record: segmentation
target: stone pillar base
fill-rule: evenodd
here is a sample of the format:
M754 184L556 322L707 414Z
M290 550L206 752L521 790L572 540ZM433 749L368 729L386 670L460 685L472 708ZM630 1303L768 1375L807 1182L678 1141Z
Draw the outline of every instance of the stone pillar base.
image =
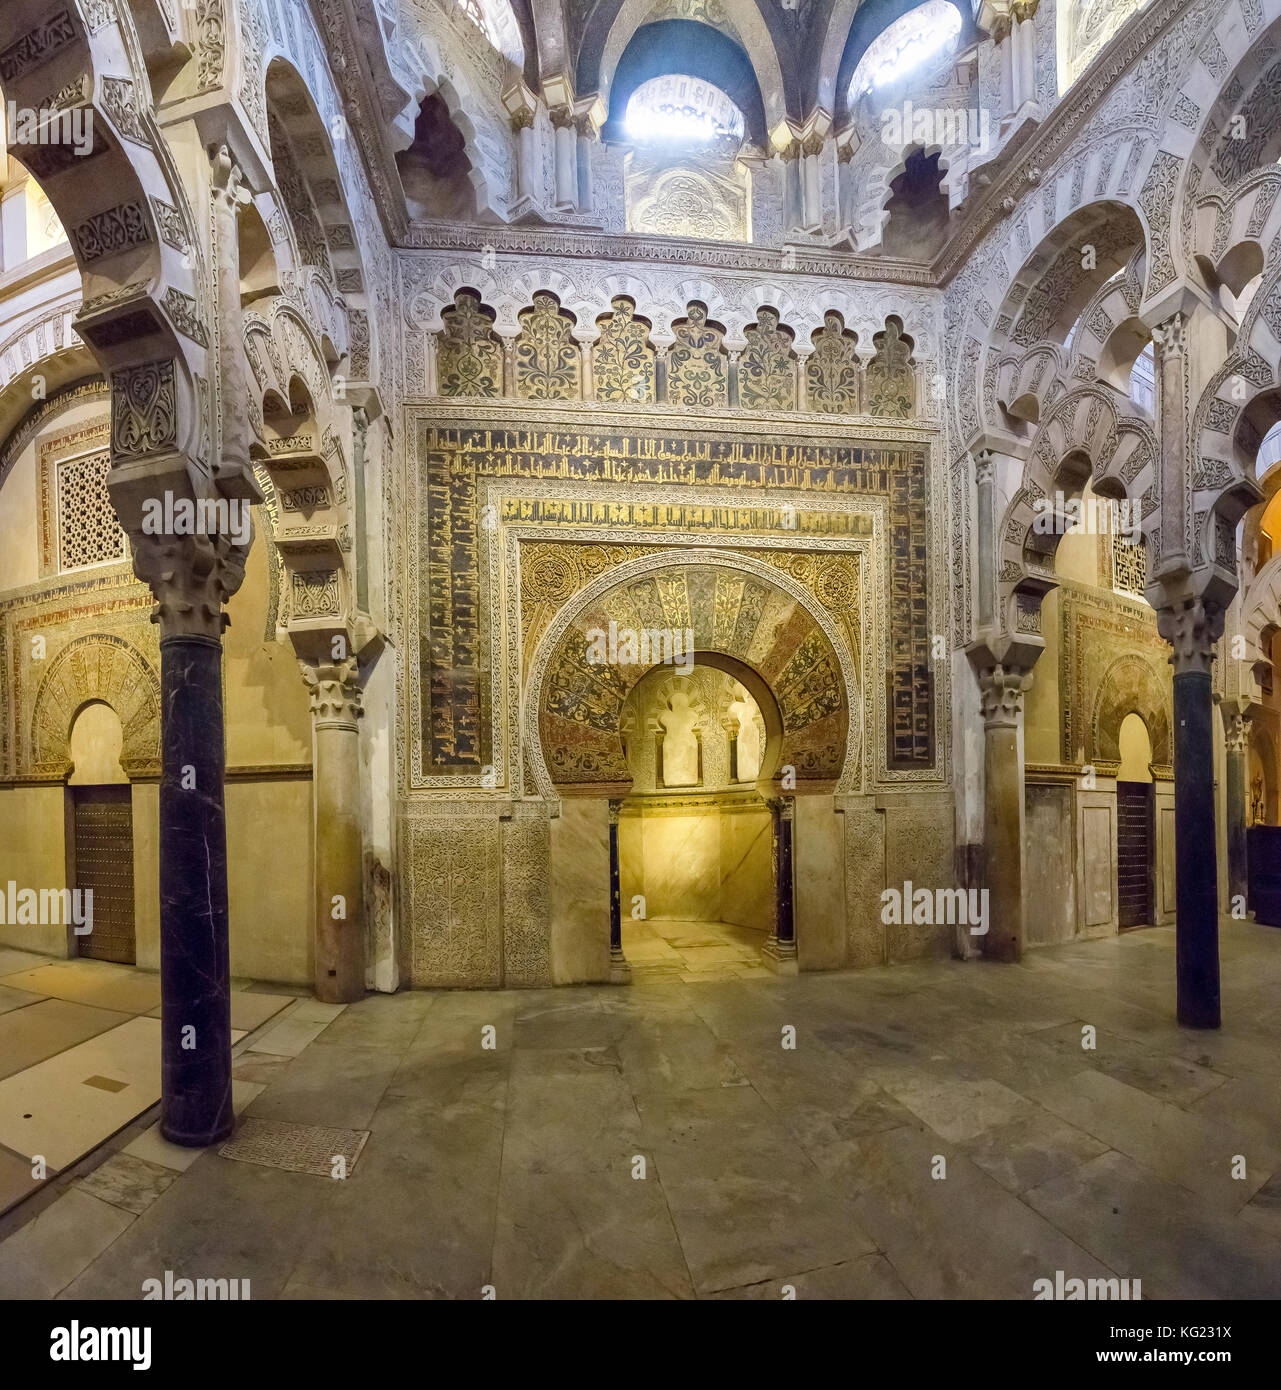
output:
M609 980L610 984L630 984L632 977L631 967L620 948L612 948L610 954Z
M792 976L799 974L799 963L795 942L784 942L772 935L762 949L761 956L763 964L776 974Z

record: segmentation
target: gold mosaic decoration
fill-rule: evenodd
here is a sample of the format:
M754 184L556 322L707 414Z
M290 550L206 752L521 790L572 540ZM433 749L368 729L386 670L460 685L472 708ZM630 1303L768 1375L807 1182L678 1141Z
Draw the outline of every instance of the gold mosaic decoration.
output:
M418 440L418 493L431 502L420 510L417 533L420 641L417 657L422 691L421 766L426 777L476 777L494 758L489 592L485 576L487 540L480 506L487 481L508 478L596 484L605 495L564 498L523 495L502 498L503 524L545 525L624 536L642 531L734 538L736 550L755 536L795 535L798 550L806 533L826 539L870 535L871 517L866 509L832 507L785 516L775 499L779 488L884 500L887 531L887 590L883 598L890 669L885 673L886 761L890 770L927 770L935 766L934 685L928 593L929 537L927 446L909 442L887 445L811 440L772 440L729 433L692 437L652 427L577 427L568 419L563 423L447 426L421 419ZM546 555L534 565L548 594L569 594L582 584L564 555ZM660 485L672 495L664 501L610 499L608 488L612 485ZM787 564L800 583L819 583L814 557L761 555L770 565ZM829 598L857 591L856 571L823 570L822 587ZM686 501L671 491L686 485L698 489L724 488L724 502Z
M746 346L740 354L738 370L740 405L747 409L795 410L796 406L796 372L791 333L779 327L779 316L774 309L762 308L758 312L758 321L745 330Z
M443 311L441 317L445 326L437 341L437 371L439 393L446 396L499 397L502 393L502 342L493 330L494 314L483 307L478 296L471 291L461 290L455 295L455 305Z
M902 320L890 315L883 332L874 335L873 342L877 354L866 367L866 410L868 414L882 417L904 419L911 418L915 411L915 379L911 361L913 340L902 332Z
M776 695L783 723L782 761L802 779L836 779L844 762L849 712L837 656L811 612L789 594L756 577L727 567L682 564L679 550L673 550L671 567L615 586L579 615L558 644L548 669L545 704L540 712L540 733L549 771L557 782L576 784L629 782L630 776L621 735L623 708L634 685L653 667L649 664L593 664L587 660L590 632L616 622L618 631L692 630L695 649L716 651L739 660L760 674ZM544 548L535 572L544 578L553 573Z
M851 331L845 330L841 314L830 310L824 317L824 327L813 335L814 349L806 364L806 380L809 409L826 413L857 413L859 406L859 383L860 371L856 348L857 336Z
M534 295L532 307L521 312L522 329L515 346L515 383L517 396L529 400L575 400L581 397L581 361L579 347L572 337L573 319L561 309L555 295L545 292Z
M728 405L728 360L722 346L723 333L708 322L706 305L694 301L688 307L688 317L673 326L676 341L668 356L667 400L669 404L690 407L720 407Z
M625 297L613 299L614 314L600 320L601 336L593 351L593 370L596 400L608 402L653 402L655 398L655 353L648 343L650 325L645 319L635 317L633 301Z

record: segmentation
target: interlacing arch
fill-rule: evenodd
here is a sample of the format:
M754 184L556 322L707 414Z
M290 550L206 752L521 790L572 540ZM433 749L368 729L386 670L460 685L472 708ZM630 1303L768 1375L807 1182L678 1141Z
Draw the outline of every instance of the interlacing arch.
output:
M1059 505L1059 494L1066 501L1079 496L1088 480L1096 493L1113 500L1138 502L1145 534L1158 520L1156 505L1158 447L1151 423L1137 415L1122 412L1117 394L1097 385L1086 385L1071 390L1055 402L1040 423L1030 443L1023 482L1006 507L997 532L998 593L1004 606L1039 598L1056 586L1054 555L1071 520Z
M1170 123L1165 157L1182 159L1175 190L1179 217L1171 222L1171 251L1175 264L1191 263L1189 278L1207 290L1230 329L1229 351L1196 401L1191 429L1193 514L1188 522L1195 559L1235 574L1235 525L1242 514L1258 497L1253 463L1264 434L1281 418L1281 176L1275 164L1281 152L1281 65L1274 46L1281 33L1281 2L1262 0L1243 8L1238 25L1217 27L1204 41L1169 109L1187 114L1179 123Z
M74 318L80 304L79 295L71 295L62 302L54 304L39 317L25 320L0 344L0 441L5 441L37 402L51 399L67 386L98 375L98 366L94 356L74 331Z
M65 145L10 144L10 152L38 181L64 226L82 275L83 301L75 326L113 385L113 465L165 450L197 460L204 487L213 491L211 441L205 432L204 393L212 372L210 321L213 307L201 235L176 159L155 116L143 42L127 6L106 7L79 0L53 12L39 0L10 0L0 15L0 51L9 55L3 72L4 98L32 109L73 106L92 116L91 153L81 156ZM172 22L157 6L150 46L190 41L188 11L177 11ZM129 530L131 499L113 494ZM127 228L123 235L103 236L108 226Z

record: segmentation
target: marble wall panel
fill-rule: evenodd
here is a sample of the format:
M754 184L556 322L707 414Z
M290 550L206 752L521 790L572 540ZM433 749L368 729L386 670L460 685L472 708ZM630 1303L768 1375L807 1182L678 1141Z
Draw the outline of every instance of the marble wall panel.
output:
M550 822L551 877L549 887L550 938L550 962L553 984L609 981L609 925L610 901L608 801L601 799L569 799L561 802L561 814Z

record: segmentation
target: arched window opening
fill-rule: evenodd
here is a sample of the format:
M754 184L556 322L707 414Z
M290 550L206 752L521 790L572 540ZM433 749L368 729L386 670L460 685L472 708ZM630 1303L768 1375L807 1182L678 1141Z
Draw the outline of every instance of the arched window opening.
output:
M667 74L644 81L631 95L626 108L625 127L631 145L625 167L628 230L643 233L732 241L751 240L750 171L740 158L746 127L743 112L725 92L710 82L684 74Z
M1129 395L1132 400L1150 414L1155 412L1155 380L1153 347L1150 340L1135 359L1129 379Z
M860 60L851 80L848 103L852 106L865 94L890 85L930 63L949 55L955 50L962 26L961 16L957 8L946 0L928 0L889 25L869 46Z
M730 98L712 83L683 74L668 74L645 81L634 91L628 102L626 118L627 133L634 142L692 145L722 144L735 155L742 142L745 124L743 114Z
M518 22L508 0L454 0L458 8L482 33L494 49L520 68L524 62L524 49Z
M1120 765L1117 775L1118 781L1138 783L1150 783L1153 779L1150 766L1153 756L1151 742L1146 723L1138 713L1130 712L1123 719L1119 732Z
M1145 8L1150 0L1063 0L1056 12L1059 96L1063 95L1093 61L1107 42L1131 16Z
M437 92L422 101L415 124L415 136L409 147L395 156L411 219L475 220L477 214L475 192L470 176L472 166L465 149L465 138L452 118L444 98Z
M939 152L927 155L920 147L908 152L903 170L891 183L891 195L885 205L889 217L882 234L881 250L886 256L929 260L943 243L950 217L949 198L940 186L942 175L939 165Z

